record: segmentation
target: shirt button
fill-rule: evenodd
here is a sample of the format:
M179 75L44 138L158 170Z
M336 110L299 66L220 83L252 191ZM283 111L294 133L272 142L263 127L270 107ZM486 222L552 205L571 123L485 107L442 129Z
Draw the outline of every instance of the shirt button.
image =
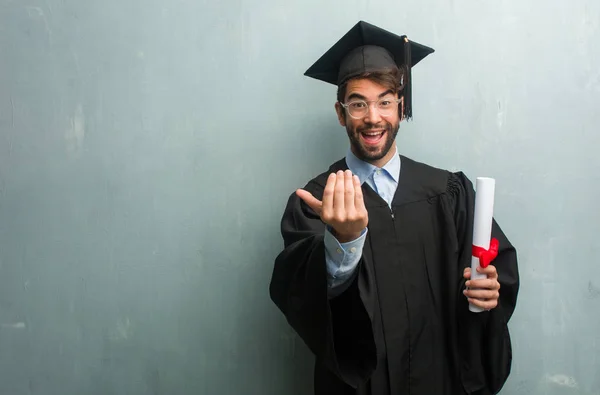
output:
M381 169L378 169L376 172L378 175L381 174Z
M353 246L350 250L351 253L355 253L356 252L356 248L354 247Z
M338 254L341 254L342 252L343 251L339 248L336 250Z

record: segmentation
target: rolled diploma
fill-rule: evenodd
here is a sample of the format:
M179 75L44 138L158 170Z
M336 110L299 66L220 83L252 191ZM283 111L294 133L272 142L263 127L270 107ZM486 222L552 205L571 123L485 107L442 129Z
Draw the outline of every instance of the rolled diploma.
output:
M495 178L479 177L476 180L476 193L474 215L473 245L481 247L487 250L490 246L491 233L493 216L495 185ZM479 258L472 256L471 267L471 280L487 278L487 276L476 271L480 265ZM469 310L476 313L484 311L484 309L470 304Z

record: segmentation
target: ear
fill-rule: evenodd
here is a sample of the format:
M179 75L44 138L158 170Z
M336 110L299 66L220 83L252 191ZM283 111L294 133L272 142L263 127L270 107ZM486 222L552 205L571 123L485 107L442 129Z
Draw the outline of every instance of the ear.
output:
M343 108L339 102L336 102L335 105L336 115L337 113L339 123L342 127L346 127L345 109Z

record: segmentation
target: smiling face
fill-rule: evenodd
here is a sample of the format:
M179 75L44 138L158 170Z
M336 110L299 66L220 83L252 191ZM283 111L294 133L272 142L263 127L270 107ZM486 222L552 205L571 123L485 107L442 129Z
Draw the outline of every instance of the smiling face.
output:
M384 165L396 154L395 139L398 132L401 119L401 110L404 101L400 100L400 105L395 105L398 98L398 92L368 78L350 80L346 86L343 103L348 104L358 100L365 101L369 111L357 118L351 116L348 109L344 108L338 101L336 105L336 110L340 124L346 128L350 142L352 152L360 159L379 167ZM388 114L382 115L376 106L378 102L384 107L393 102L393 110Z

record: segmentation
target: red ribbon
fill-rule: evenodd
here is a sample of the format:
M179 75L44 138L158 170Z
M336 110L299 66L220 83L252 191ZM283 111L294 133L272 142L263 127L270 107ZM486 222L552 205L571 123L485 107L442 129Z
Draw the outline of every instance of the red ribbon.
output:
M487 250L481 247L473 245L472 248L472 255L477 258L479 258L481 268L485 268L497 257L499 248L499 241L493 237L490 242L490 248Z

